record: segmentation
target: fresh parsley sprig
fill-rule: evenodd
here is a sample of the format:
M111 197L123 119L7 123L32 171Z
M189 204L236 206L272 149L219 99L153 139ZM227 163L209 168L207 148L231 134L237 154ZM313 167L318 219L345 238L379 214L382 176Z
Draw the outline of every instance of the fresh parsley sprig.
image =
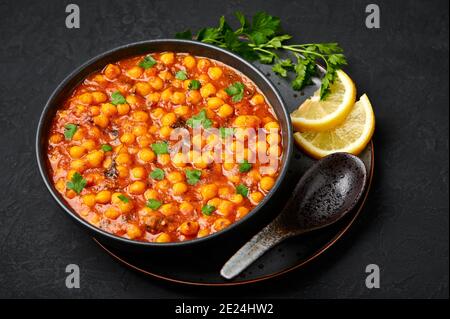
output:
M250 22L245 15L240 12L235 13L240 25L234 31L227 22L223 15L220 19L218 27L208 27L199 30L195 35L189 30L175 34L177 38L192 39L228 49L251 61L257 60L265 64L273 64L273 71L284 78L293 73L294 77L291 83L293 90L299 90L312 83L312 76L321 76L321 71L317 68L317 63L322 64L326 71L322 78L320 94L321 100L326 97L336 76L336 71L340 69L347 64L342 48L336 43L300 44L286 44L293 36L281 33L281 24L280 19L263 12L256 13ZM282 59L281 54L288 52L290 57Z

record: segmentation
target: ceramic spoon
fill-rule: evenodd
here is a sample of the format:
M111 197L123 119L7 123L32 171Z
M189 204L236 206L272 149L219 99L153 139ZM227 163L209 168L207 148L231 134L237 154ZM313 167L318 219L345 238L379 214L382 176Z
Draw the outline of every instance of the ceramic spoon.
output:
M301 178L295 188L292 195L278 217L257 234L229 259L221 270L221 275L228 280L234 278L266 252L285 239L290 237L295 236L330 225L336 222L353 209L358 202L365 188L367 175L365 165L358 157L345 153L334 153L316 162Z

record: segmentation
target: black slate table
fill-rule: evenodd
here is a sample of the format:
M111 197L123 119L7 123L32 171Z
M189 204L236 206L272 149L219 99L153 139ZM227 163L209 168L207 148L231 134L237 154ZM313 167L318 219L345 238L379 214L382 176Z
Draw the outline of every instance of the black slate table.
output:
M0 297L115 298L259 297L322 298L448 298L449 194L448 190L449 84L448 1L374 1L381 8L381 29L367 29L365 23L367 1L172 1L22 1L2 0L0 4L0 150ZM293 35L295 41L304 42L337 41L344 47L349 61L348 72L356 82L360 94L367 92L374 105L377 121L374 143L376 153L374 182L369 198L360 218L350 232L331 249L308 267L271 281L237 288L207 288L180 286L145 277L130 270L112 260L84 232L65 216L44 187L35 162L34 138L39 115L49 95L61 80L74 68L99 53L123 44L147 39L172 37L176 31L207 25L215 25L222 14L231 18L236 9L251 14L261 9L281 18L285 31ZM81 266L81 289L67 289L65 285L65 266L72 263ZM374 263L381 268L381 288L368 290L365 285L365 266ZM81 29L65 28L66 4L77 3L81 10Z

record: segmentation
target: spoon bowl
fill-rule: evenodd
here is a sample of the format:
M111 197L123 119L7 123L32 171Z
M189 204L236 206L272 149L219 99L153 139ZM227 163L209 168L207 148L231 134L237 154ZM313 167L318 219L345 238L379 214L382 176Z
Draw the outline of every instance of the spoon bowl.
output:
M366 185L367 173L364 163L356 156L346 153L334 153L320 160L307 170L297 184L292 195L278 216L273 221L257 234L226 262L221 271L221 275L227 279L232 279L240 273L262 255L286 238L298 235L328 226L338 221L354 208L363 194Z

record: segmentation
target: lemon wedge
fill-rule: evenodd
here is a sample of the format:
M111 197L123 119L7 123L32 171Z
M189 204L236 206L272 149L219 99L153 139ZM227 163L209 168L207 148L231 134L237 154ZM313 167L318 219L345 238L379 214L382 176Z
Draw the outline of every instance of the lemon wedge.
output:
M345 152L357 155L362 151L371 140L375 126L375 118L371 104L365 93L354 105L343 123L327 131L319 132L304 131L294 133L294 138L297 144L306 152L315 158L321 158L332 153L339 152Z
M330 87L330 92L324 100L320 100L320 90L317 90L312 97L308 98L300 107L291 114L291 118L294 128L299 131L326 131L342 123L350 112L355 102L356 96L356 88L354 83L350 77L342 70L338 70L334 82Z

